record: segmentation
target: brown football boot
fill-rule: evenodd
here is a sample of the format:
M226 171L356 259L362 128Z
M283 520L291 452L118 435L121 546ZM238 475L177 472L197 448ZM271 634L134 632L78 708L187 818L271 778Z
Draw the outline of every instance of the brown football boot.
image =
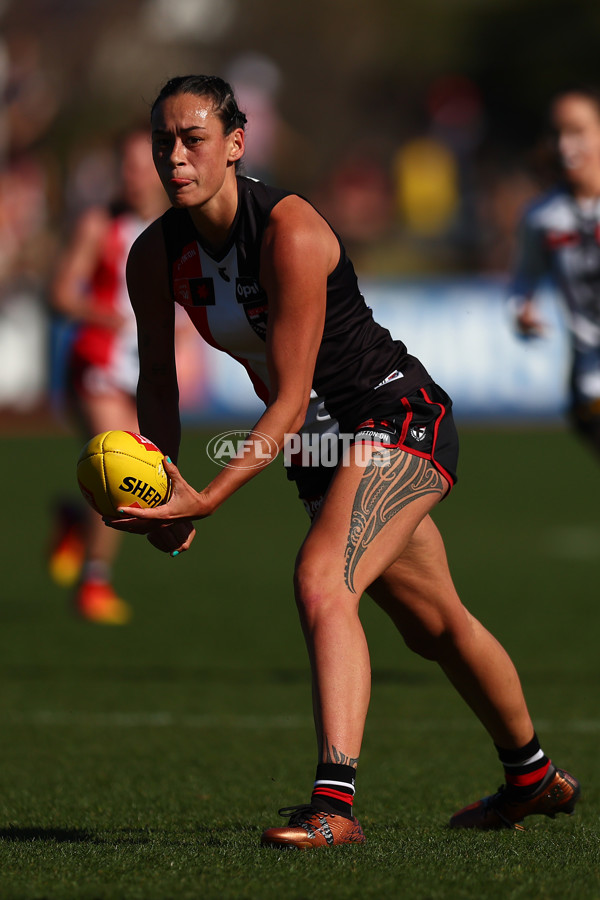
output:
M577 780L566 771L552 767L538 789L528 797L521 799L511 798L510 791L505 784L493 795L484 798L464 808L452 816L449 823L451 828L501 829L506 828L524 830L523 826L519 824L526 816L539 814L554 818L557 813L573 814L575 805L580 795L580 786Z
M270 828L262 833L261 844L274 847L289 847L303 850L343 844L364 843L366 839L357 819L318 811L309 805L283 807L278 813L285 817L289 816L288 826Z

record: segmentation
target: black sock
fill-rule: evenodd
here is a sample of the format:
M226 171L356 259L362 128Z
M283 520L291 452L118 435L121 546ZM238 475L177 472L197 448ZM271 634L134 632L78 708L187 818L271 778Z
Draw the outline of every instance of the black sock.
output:
M317 766L316 776L311 799L311 805L319 811L332 814L337 814L349 818L353 816L352 808L355 786L356 769L352 766L329 763L322 763Z
M537 736L534 734L533 739L523 747L516 750L510 750L496 746L499 758L504 767L506 781L512 794L525 796L535 793L547 774L551 767L551 762L545 755L541 749Z

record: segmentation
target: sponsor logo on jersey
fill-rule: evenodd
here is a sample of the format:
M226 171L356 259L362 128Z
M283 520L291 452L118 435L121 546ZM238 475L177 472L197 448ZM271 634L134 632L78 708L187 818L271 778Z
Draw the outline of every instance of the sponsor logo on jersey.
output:
M387 375L374 389L375 390L387 384L404 377L402 372L398 370L394 370L394 371Z
M174 293L176 302L180 303L181 305L188 306L192 305L190 288L188 279L180 278L176 278L173 283L174 285Z
M190 275L197 274L201 271L199 267L199 256L196 242L189 244L184 248L180 257L174 264L173 269L173 275L177 277L185 274Z
M211 306L215 304L215 295L213 279L211 278L201 277L203 278L189 278L189 286L191 301L190 305L197 307Z
M266 340L268 313L268 306L266 293L255 276L237 276L235 282L235 290L237 302L242 304L248 322L254 331L262 340Z
M266 300L266 294L255 276L237 276L235 284L236 296L238 303L246 303Z
M268 307L265 302L264 304L257 306L246 304L244 306L244 311L248 322L254 331L262 340L266 340L268 315Z

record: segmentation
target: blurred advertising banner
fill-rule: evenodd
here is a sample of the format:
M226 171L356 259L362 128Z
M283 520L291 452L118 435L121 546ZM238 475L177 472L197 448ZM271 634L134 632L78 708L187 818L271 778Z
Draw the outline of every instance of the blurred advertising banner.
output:
M500 279L484 278L441 279L381 282L361 280L361 289L377 321L406 343L409 351L421 359L434 379L453 397L456 417L463 420L541 422L561 419L566 403L569 360L569 346L560 303L551 286L541 291L538 299L547 330L544 339L522 340L513 331L506 303L506 286ZM53 408L60 410L65 379L64 360L70 337L69 326L48 326L45 310L39 305L22 299L0 311L0 407L22 409L44 402L50 393ZM242 366L205 344L184 314L177 318L177 354L182 416L187 424L224 420L250 425L263 409Z
M541 422L561 419L566 402L569 355L568 340L558 299L550 286L539 294L540 312L548 327L544 339L524 340L516 335L511 325L506 302L506 285L501 279L465 278L447 279L383 282L361 280L361 289L377 320L395 336L401 338L412 353L421 359L432 376L453 398L456 417L463 420ZM202 402L195 406L183 406L184 418L204 420L219 418L251 422L263 408L255 396L245 371L224 354L205 346L203 350L205 380L202 387ZM185 373L180 370L180 375L185 386Z
M453 397L456 418L522 420L551 419L561 417L567 401L567 385L569 365L569 344L560 301L551 286L542 290L537 297L541 316L546 325L545 338L526 340L515 333L508 310L506 283L498 279L471 278L451 280L424 280L391 284L362 283L363 293L379 322L404 341L410 352L420 358L432 377Z

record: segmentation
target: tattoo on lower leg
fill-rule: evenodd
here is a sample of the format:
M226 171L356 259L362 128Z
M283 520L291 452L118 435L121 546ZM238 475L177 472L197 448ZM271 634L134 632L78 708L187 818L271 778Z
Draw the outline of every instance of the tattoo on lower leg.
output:
M325 738L325 752L323 761L327 763L331 763L347 765L356 768L358 764L358 758L352 758L338 750L338 749Z
M345 554L345 582L350 592L355 593L354 578L357 565L371 542L388 521L412 501L429 494L443 494L443 482L439 473L428 460L398 450L390 452L387 465L382 465L380 459L370 460L361 479L354 500Z

